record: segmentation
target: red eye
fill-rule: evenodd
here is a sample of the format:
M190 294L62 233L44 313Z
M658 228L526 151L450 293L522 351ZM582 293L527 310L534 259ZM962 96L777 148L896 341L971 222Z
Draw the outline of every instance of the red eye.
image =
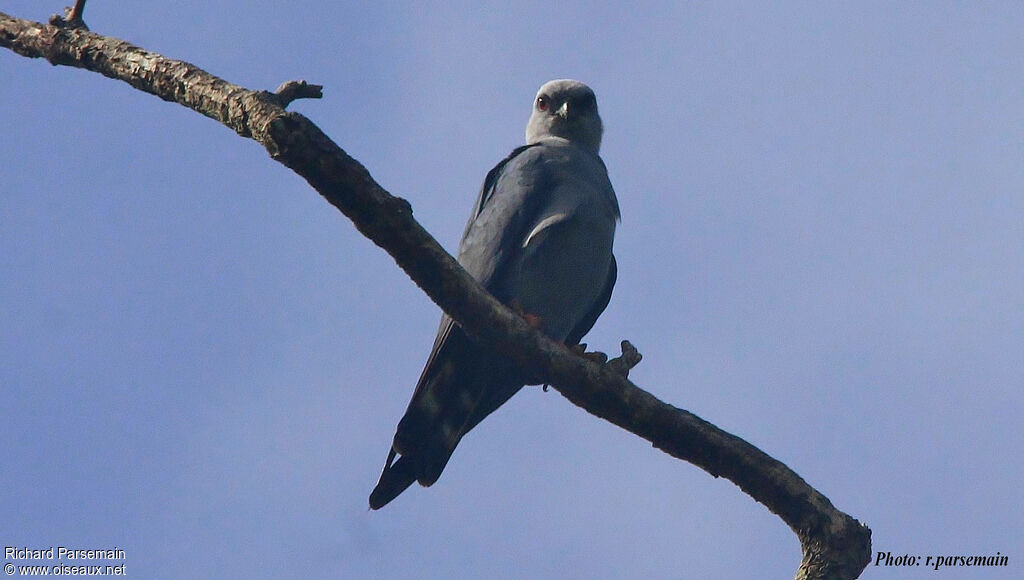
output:
M536 106L539 111L546 111L548 108L548 101L547 97L543 96L538 96L536 102Z

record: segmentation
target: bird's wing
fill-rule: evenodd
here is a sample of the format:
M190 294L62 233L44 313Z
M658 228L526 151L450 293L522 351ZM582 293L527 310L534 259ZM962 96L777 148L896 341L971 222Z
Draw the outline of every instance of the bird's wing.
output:
M485 206L492 196L499 177L506 165L520 154L530 148L538 146L538 144L518 146L511 153L488 172L483 183L473 210L463 235L464 240L475 220L480 214Z
M458 261L473 277L492 293L496 291L495 282L505 267L513 261L524 234L535 223L537 214L545 201L546 172L543 166L544 149L535 144L519 147L488 172L473 212L466 226L458 253ZM506 300L506 296L496 295L499 300Z
M523 198L531 197L527 188L520 188L522 196L499 195L500 202L491 203L500 178L508 165L523 153L537 145L519 146L488 172L486 176L473 211L465 229L459 251L459 263L482 285L487 289L502 262L510 257L509 246L514 236L512 232L524 229L518 222L526 223L528 219L528 207ZM428 378L436 372L438 366L444 362L444 354L452 349L451 343L461 343L460 329L447 314L442 314L437 335L410 402L410 409L420 399ZM501 203L501 208L491 208L497 203ZM480 219L486 208L487 213ZM511 169L516 170L516 163Z
M477 223L477 219L492 198L499 178L507 165L520 154L537 145L526 145L515 148L511 153L488 172L479 193L472 213L463 234L463 240L460 246L460 264L486 288L498 264L498 255L504 253L493 247L482 247L472 253L472 258L467 265L461 249L467 245L466 240L470 238L470 232L486 226ZM454 330L459 328L446 313L442 313L437 335L410 402L410 409L420 397L427 378L433 373L443 357L442 353L450 349L449 338ZM478 235L474 233L473 239L498 246L502 245L501 235ZM485 276L484 270L490 273Z
M425 486L436 480L462 435L483 418L476 410L486 390L490 392L488 407L493 411L516 392L521 385L506 361L478 346L447 314L443 314L434 343L405 414L400 422L382 474L370 498L370 506L375 510L388 503L418 479ZM527 222L523 200L532 188L517 188L522 195L505 195L504 191L496 198L495 193L504 171L520 155L535 146L520 146L489 171L485 178L460 244L459 262L486 288L506 257L512 240L509 230L522 230Z
M617 276L617 266L614 256L612 256L607 278L606 282L598 299L593 305L585 317L575 326L566 339L566 344L572 345L579 344L584 336L589 332L609 303L616 280Z

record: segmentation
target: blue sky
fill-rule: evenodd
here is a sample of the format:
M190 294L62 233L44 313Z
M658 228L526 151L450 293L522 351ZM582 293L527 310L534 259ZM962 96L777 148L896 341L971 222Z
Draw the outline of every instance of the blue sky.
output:
M1010 3L668 3L633 9L545 3L423 5L229 2L89 3L85 18L94 31L122 38L257 90L298 78L325 85L325 99L294 104L363 164L386 189L411 201L417 217L447 248L454 249L485 171L521 142L536 87L553 78L578 78L595 88L606 129L602 152L623 211L615 245L620 277L611 304L586 341L609 352L626 337L646 356L631 378L658 396L739 435L786 463L843 510L872 526L875 551L924 555L1007 554L1009 568L934 571L868 567L865 578L1012 578L1024 572L1023 412L1024 398L1024 7ZM575 577L790 578L800 559L797 540L781 521L729 483L672 458L551 393L528 388L466 437L435 487L412 489L378 513L365 505L433 338L439 311L394 264L301 180L250 142L208 119L94 74L0 52L0 433L6 446L0 473L0 545L124 548L127 572L135 577L498 578ZM10 14L42 21L63 5L18 0L0 4Z

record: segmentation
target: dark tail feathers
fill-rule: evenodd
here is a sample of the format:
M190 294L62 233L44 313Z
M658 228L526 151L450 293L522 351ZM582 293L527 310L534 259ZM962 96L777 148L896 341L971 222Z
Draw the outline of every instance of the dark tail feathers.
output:
M369 500L370 508L374 510L379 509L394 499L412 484L416 480L415 465L406 457L401 457L395 463L396 452L392 449L389 453L384 469L376 486L370 495Z

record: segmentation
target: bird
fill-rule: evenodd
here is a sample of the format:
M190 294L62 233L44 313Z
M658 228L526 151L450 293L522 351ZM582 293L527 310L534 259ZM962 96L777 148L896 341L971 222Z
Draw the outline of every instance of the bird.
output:
M488 291L552 339L577 346L608 305L618 272L613 250L615 228L620 219L619 205L599 150L604 130L593 89L578 80L560 79L544 83L535 96L526 129L526 144L518 147L487 173L459 246L457 262ZM463 436L531 381L508 357L477 342L447 315L443 313L434 343L405 414L400 421L379 480L369 498L370 508L376 510L392 501L415 481L426 487L436 482Z

